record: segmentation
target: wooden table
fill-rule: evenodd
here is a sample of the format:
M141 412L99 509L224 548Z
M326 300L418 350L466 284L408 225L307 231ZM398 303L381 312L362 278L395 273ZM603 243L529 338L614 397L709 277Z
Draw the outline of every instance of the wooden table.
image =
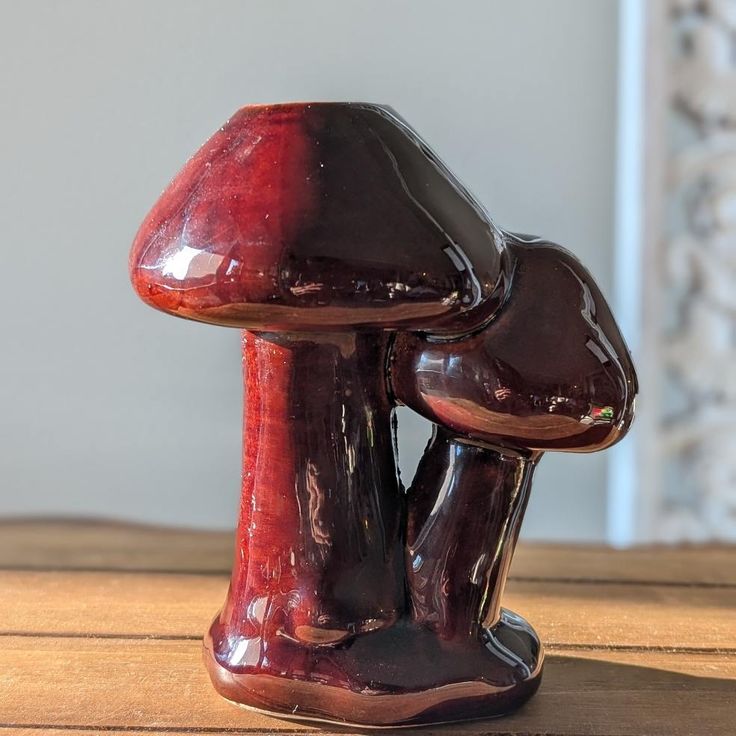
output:
M0 734L86 734L300 734L322 730L246 712L220 699L210 686L201 661L200 637L225 596L232 538L226 534L164 530L114 524L33 522L0 523ZM519 712L503 719L427 730L421 733L522 735L675 736L733 736L736 732L736 550L722 547L614 552L599 548L520 545L504 602L531 620L548 647L543 685L535 698Z

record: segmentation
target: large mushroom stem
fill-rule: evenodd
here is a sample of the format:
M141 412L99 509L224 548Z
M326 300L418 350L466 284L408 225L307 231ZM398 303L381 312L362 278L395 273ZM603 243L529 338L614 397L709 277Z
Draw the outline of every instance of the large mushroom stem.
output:
M403 513L393 445L392 410L384 381L387 339L383 333L278 334L243 331L244 405L242 496L232 579L226 604L211 632L215 656L226 666L257 665L269 645L277 647L288 642L308 647L333 644L357 634L390 626L406 609L400 521Z
M477 638L483 630L496 623L500 614L500 600L526 506L534 468L541 453L520 453L493 449L466 441L436 425L432 439L422 458L409 493L407 556L407 575L414 621L436 632L441 639Z

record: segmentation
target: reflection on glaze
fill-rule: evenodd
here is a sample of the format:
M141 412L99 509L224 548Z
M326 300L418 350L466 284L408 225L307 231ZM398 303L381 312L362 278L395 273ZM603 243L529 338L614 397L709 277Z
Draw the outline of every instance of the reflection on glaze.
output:
M591 277L569 253L554 245L542 243L525 244L509 235L507 247L512 265L511 283L506 300L491 322L475 333L452 341L441 341L414 332L397 335L391 370L394 394L401 402L435 422L469 438L513 448L547 450L594 451L608 446L624 435L633 417L633 401L637 388L635 373L626 347L608 307Z
M232 578L225 606L211 628L206 641L206 661L217 689L229 699L267 710L355 723L415 725L513 710L537 689L542 665L540 642L527 624L521 635L508 633L493 587L505 578L525 503L532 461L510 456L501 472L491 463L481 472L467 460L488 451L448 440L460 462L444 471L448 491L426 521L423 508L433 500L445 457L437 437L417 473L409 518L409 566L417 551L426 556L426 567L406 576L404 568L405 501L398 482L391 427L392 406L385 377L389 336L383 332L277 334L242 332L245 383L243 489ZM472 537L448 559L444 542L465 527ZM505 506L488 503L490 487L490 497L510 496ZM486 561L488 535L500 539ZM437 579L438 555L445 562L441 572L452 576ZM473 590L462 582L473 566ZM414 541L414 531L423 526L423 542ZM433 604L442 610L441 620L433 620Z
M220 617L221 639L284 637L302 644L322 645L338 642L353 634L391 624L405 608L400 535L401 501L391 433L391 411L383 375L388 337L379 333L346 333L295 335L242 333L245 389L242 500L237 537L237 552L228 602Z
M444 429L436 428L434 435L420 463L411 488L408 514L407 575L414 621L435 631L443 639L481 637L484 629L496 623L500 612L500 599L526 505L536 457L501 452L460 441Z
M443 331L470 329L488 316L497 304L503 280L503 240L478 204L419 138L390 108L371 104L320 103L252 106L241 109L202 147L175 178L141 226L130 254L131 279L140 297L153 306L189 319L261 330L317 328L321 330L355 326L407 327Z
M228 699L291 716L377 726L418 725L477 718L513 710L535 693L540 681L542 654L537 636L526 621L503 609L496 623L476 638L444 640L428 629L402 618L391 627L360 636L338 646L305 648L286 638L276 638L266 642L255 640L234 640L223 656L212 650L213 638L206 639L206 660L217 690ZM254 654L244 663L238 652L250 652Z
M627 351L605 302L588 273L564 250L535 239L503 233L416 134L389 108L368 104L319 103L244 107L199 150L166 190L140 228L130 255L130 275L137 293L149 304L176 316L243 329L244 407L242 496L231 582L225 605L205 638L206 663L217 691L233 701L285 715L367 725L416 725L504 714L522 705L540 685L543 655L537 635L522 618L501 608L501 597L529 493L534 468L545 450L592 451L608 446L623 436L631 421L636 379ZM407 493L401 485L396 466L394 406L405 404L435 423L435 431Z

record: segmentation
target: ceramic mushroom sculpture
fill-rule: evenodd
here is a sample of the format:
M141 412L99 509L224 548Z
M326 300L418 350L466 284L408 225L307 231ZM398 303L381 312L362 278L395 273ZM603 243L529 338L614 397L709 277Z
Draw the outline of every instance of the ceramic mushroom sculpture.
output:
M217 691L238 704L294 717L376 726L414 725L502 714L521 705L538 687L542 663L540 644L530 627L513 614L499 612L498 599L515 540L534 463L543 449L593 449L611 443L628 425L634 381L626 349L596 288L573 260L554 249L521 244L500 231L422 141L391 109L371 104L319 103L244 107L209 140L174 179L141 226L131 250L130 273L136 292L149 304L175 316L242 329L244 400L242 499L231 582L226 602L205 639L205 660ZM394 406L405 402L439 426L409 494L405 493L396 467ZM533 285L546 277L555 281L544 286L547 304ZM551 273L535 262L552 252Z

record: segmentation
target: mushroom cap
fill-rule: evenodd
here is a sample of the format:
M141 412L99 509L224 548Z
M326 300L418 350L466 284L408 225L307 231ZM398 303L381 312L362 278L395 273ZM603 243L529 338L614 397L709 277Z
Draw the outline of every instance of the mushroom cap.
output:
M507 247L512 263L512 284L505 302L488 324L473 334L456 340L438 341L418 334L400 333L394 342L391 364L391 381L395 398L442 427L467 438L518 449L587 452L605 448L624 436L632 420L637 381L629 352L600 290L576 258L557 245L507 236Z
M243 107L208 140L172 181L141 225L130 254L131 281L141 298L152 306L178 316L209 323L261 330L325 330L369 328L430 330L439 334L469 331L486 321L501 301L505 287L505 249L502 236L478 204L414 132L389 108L367 103L292 103Z

